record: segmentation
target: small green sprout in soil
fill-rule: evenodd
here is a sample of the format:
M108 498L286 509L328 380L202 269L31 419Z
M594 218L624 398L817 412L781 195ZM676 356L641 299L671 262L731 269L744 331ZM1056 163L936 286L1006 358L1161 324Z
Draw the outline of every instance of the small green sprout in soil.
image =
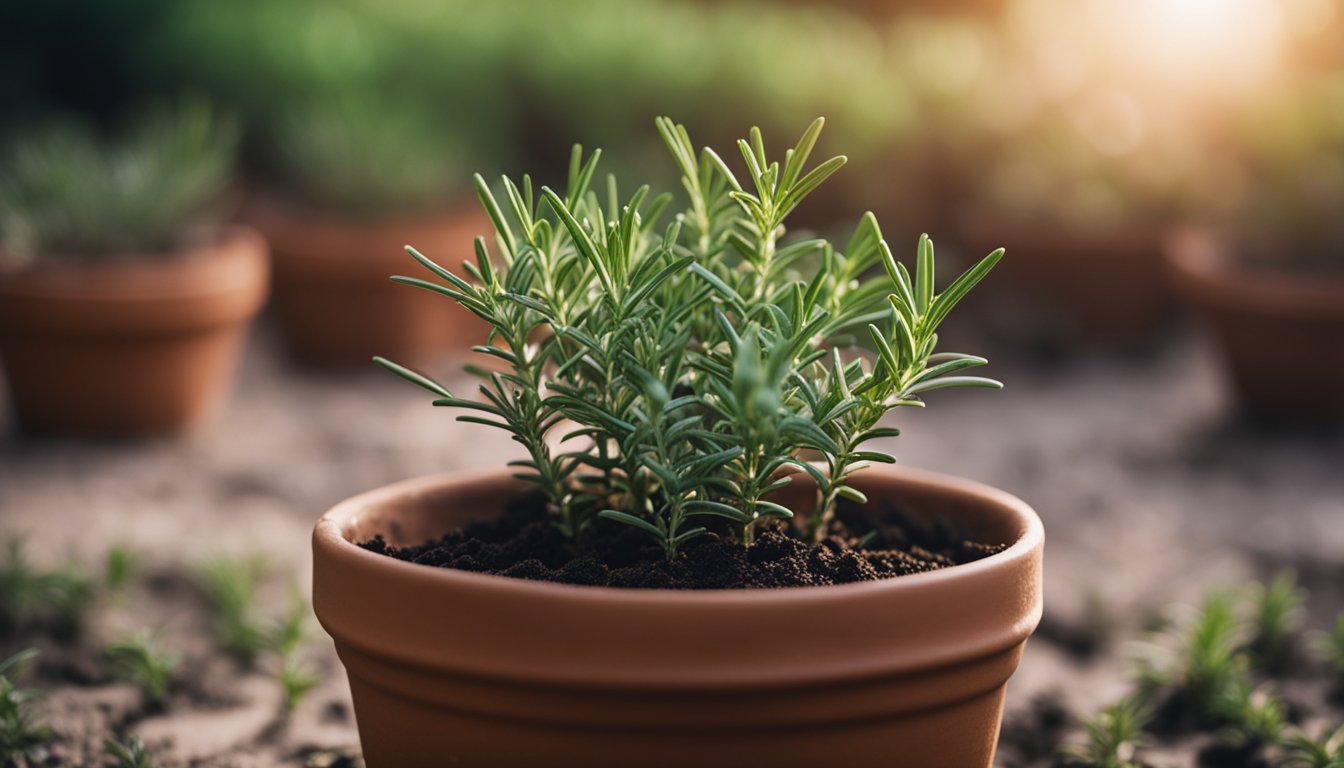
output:
M286 712L294 711L311 690L321 681L316 671L294 653L282 655L276 676L282 690Z
M18 680L26 666L38 655L38 650L28 649L0 662L0 766L23 766L37 761L43 747L53 737L50 728L36 720L29 705L40 695L36 690L19 687Z
M1344 723L1322 733L1317 740L1301 734L1296 735L1286 740L1284 745L1287 755L1282 768L1344 768Z
M148 749L139 738L133 737L124 742L109 738L105 741L106 768L154 768L155 763Z
M934 247L927 236L919 238L913 270L896 260L871 212L864 215L843 247L820 239L786 239L785 220L802 201L847 161L840 155L808 167L824 122L818 118L780 159L771 160L759 129L737 144L747 173L742 178L712 149L696 150L684 127L662 117L656 125L680 172L688 206L665 221L672 195L653 195L645 185L622 197L613 177L601 188L594 182L600 151L586 158L576 146L564 192L504 178L502 202L479 175L476 190L496 229L497 254L479 237L475 257L459 275L412 250L413 257L443 282L396 276L396 281L447 295L492 326L479 351L507 369L483 371L479 397L460 397L430 378L379 357L377 362L434 394L434 404L467 411L457 419L504 429L527 450L516 475L539 488L557 529L579 550L596 521L614 521L646 535L670 562L689 543L719 526L739 545L751 544L759 532L800 515L799 529L814 542L826 537L840 500L863 504L867 499L849 482L862 466L895 461L870 443L898 432L879 423L896 408L923 406L925 394L942 388L1001 386L964 372L987 362L978 356L937 352L937 330L949 313L1001 258L995 250L939 292L935 286ZM798 473L810 475L817 487L813 500L795 511L770 499Z
M1135 751L1148 741L1143 729L1151 718L1151 711L1147 702L1136 695L1104 708L1094 717L1083 722L1088 737L1082 745L1066 745L1061 751L1066 764L1091 768L1140 768L1140 764L1134 761Z
M1344 683L1344 612L1337 617L1332 630L1326 633L1321 643L1323 652L1333 672L1340 681Z
M194 227L201 224L219 201L231 176L238 128L202 103L191 102L147 114L124 135L110 139L98 136L84 125L66 124L42 126L5 149L0 159L0 252L6 259L27 262L35 258L96 260L119 254L166 254L175 251Z
M1252 587L1252 601L1254 629L1249 648L1252 659L1257 667L1272 672L1281 671L1288 660L1291 641L1301 628L1305 615L1304 606L1307 594L1297 583L1296 574L1289 569L1277 575L1268 585L1257 584Z
M1224 693L1217 707L1219 715L1226 725L1220 729L1220 734L1225 742L1233 746L1245 749L1252 749L1277 744L1281 739L1287 723L1287 716L1284 703L1263 688L1256 688L1248 679L1241 679L1232 683Z
M148 631L141 631L126 639L108 644L105 649L109 672L113 677L130 682L140 689L152 707L161 708L167 703L181 659L180 654L164 648L156 634Z
M1207 596L1200 612L1182 629L1172 630L1178 647L1165 664L1156 665L1147 660L1139 675L1148 691L1167 687L1175 692L1187 713L1206 724L1218 724L1223 722L1228 699L1249 668L1248 658L1244 650L1247 630L1237 611L1237 604L1233 595L1225 592L1214 592Z
M216 648L249 666L253 665L260 653L266 650L271 641L270 632L263 621L256 615L255 599L257 590L268 568L266 561L258 557L232 558L223 557L206 562L199 570L199 583L211 607Z
M282 689L286 711L294 711L311 690L320 682L320 676L301 656L301 645L306 634L307 622L310 611L308 603L295 588L293 592L292 606L289 612L274 625L271 635L271 647L279 656L275 675Z
M124 544L115 544L109 548L105 558L104 575L107 590L114 595L124 594L131 586L135 580L140 569L139 557L135 552Z
M1303 628L1298 614L1307 596L1290 574L1281 574L1268 587L1257 585L1239 594L1218 590L1207 595L1200 611L1187 622L1163 627L1149 654L1139 659L1139 684L1133 696L1085 721L1087 741L1066 747L1061 755L1072 764L1105 768L1137 768L1147 765L1138 752L1156 740L1165 746L1175 743L1198 744L1200 765L1269 768L1319 767L1344 768L1344 726L1326 732L1316 741L1306 736L1297 724L1302 713L1316 710L1315 705L1285 698L1270 687L1270 669L1249 663L1256 649L1282 647Z
M63 640L75 637L82 631L93 596L92 586L88 578L73 564L53 571L40 570L29 561L23 540L15 538L8 541L0 568L0 633L10 634L34 630L46 630Z

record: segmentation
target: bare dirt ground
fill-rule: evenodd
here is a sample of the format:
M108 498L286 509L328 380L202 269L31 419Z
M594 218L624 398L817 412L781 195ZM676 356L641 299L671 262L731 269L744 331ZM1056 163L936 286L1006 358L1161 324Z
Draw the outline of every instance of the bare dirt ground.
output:
M378 371L334 378L296 370L284 361L264 327L251 344L232 402L208 427L181 439L104 445L25 437L0 420L0 539L24 536L32 560L50 566L74 560L96 573L110 544L122 543L141 556L143 578L125 596L100 599L84 640L71 648L37 638L45 653L28 683L47 690L40 712L56 729L53 764L98 765L104 737L138 735L152 747L160 765L227 766L357 765L358 743L341 666L314 621L305 653L323 679L292 716L284 718L278 685L265 667L245 673L212 650L207 616L191 573L213 556L263 553L275 567L261 601L266 610L283 611L291 582L307 590L310 526L323 510L344 497L397 479L466 467L496 466L514 451L503 434L453 421L413 388ZM1010 686L1002 765L1028 764L1014 744L1027 738L1043 695L1075 712L1087 712L1120 696L1128 688L1124 649L1161 610L1194 602L1212 585L1238 585L1292 565L1311 592L1309 625L1320 629L1344 607L1344 436L1262 431L1233 420L1214 362L1196 338L1184 336L1150 355L1122 359L1095 357L1044 365L964 344L995 359L993 373L1009 384L1003 392L936 392L927 411L900 414L905 434L890 445L902 463L979 479L1019 495L1038 509L1047 527L1047 617ZM134 688L102 677L98 645L136 627L153 627L184 656L187 673L163 713L148 713ZM1194 765L1191 750L1151 754L1153 765ZM1101 635L1102 651L1087 657L1071 651L1080 639ZM1317 711L1306 716L1340 720L1340 712ZM20 640L0 638L0 657Z

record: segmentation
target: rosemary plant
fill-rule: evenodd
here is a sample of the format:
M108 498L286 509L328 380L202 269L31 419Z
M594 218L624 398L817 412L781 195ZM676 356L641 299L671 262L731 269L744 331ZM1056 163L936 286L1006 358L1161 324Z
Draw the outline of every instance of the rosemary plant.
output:
M958 386L999 387L999 382L960 373L987 361L980 357L936 351L938 326L1003 255L998 249L937 292L933 243L921 236L913 271L895 259L872 213L863 216L843 249L823 239L789 239L784 224L798 204L847 162L842 155L808 166L824 122L818 118L780 159L771 160L759 129L737 143L746 169L742 178L711 148L697 152L684 127L662 117L656 125L681 174L688 205L663 221L673 196L652 194L646 185L622 197L614 177L594 188L599 151L587 157L575 147L564 192L502 178L503 200L477 175L477 193L495 226L495 252L482 237L461 275L409 248L411 255L443 282L397 276L394 280L447 295L491 325L487 340L475 350L503 362L503 370L478 369L481 399L458 396L430 378L379 357L375 361L436 395L435 404L466 410L458 419L507 430L528 451L517 475L542 489L559 528L577 542L598 517L628 524L654 538L670 559L686 541L706 532L707 518L725 519L739 542L748 543L761 520L800 517L810 536L822 537L839 499L865 501L850 479L865 464L895 460L869 443L898 433L881 420L895 408L921 405L928 391ZM810 474L818 490L807 509L787 509L769 498L801 471Z
M38 258L104 259L117 254L164 254L172 252L192 227L201 224L219 201L232 172L237 134L236 126L202 103L188 102L176 108L151 113L125 135L103 140L81 125L59 124L18 140L8 147L0 164L0 260L22 263Z

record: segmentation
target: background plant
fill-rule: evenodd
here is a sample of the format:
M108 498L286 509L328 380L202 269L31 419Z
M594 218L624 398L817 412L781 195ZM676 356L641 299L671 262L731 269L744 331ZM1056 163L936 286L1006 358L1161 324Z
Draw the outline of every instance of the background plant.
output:
M29 648L0 662L0 766L25 766L52 737L51 729L37 721L29 706L40 695L36 690L19 687L18 681L26 665L38 655L38 651Z
M641 187L623 198L611 176L601 194L592 187L600 152L586 159L576 147L565 193L503 178L504 205L478 175L477 191L496 228L497 258L480 237L464 278L412 250L412 255L446 284L413 278L393 279L447 295L491 324L491 333L478 351L505 362L507 371L482 371L481 400L463 399L429 378L382 359L380 363L438 396L434 403L472 411L458 419L503 428L529 451L518 475L541 486L563 532L577 540L596 517L632 525L656 539L670 558L684 542L705 532L704 518L726 518L740 541L748 543L759 520L794 515L765 497L789 483L793 472L806 471L818 482L818 501L806 511L809 532L820 536L838 498L864 499L847 481L867 461L891 462L889 455L863 448L868 441L896 434L877 423L894 408L922 404L921 394L948 386L1000 386L993 380L954 374L986 362L974 356L936 353L937 327L1002 255L998 250L939 292L935 291L933 243L921 237L914 272L895 260L872 214L863 217L843 252L824 240L786 241L785 220L800 202L846 162L842 155L807 166L824 123L818 118L780 160L770 160L759 129L737 144L748 175L744 184L714 150L695 151L685 128L664 117L657 126L680 171L689 206L663 226L660 219L672 199ZM592 449L554 451L546 437L559 428L565 441L588 440ZM820 454L829 472L802 460L805 451Z
M106 765L110 768L153 768L155 763L149 751L145 745L139 738L132 737L124 742L113 739L108 739L105 744L105 752L108 759Z
M96 260L119 254L163 254L172 252L192 228L202 223L218 204L232 174L237 128L202 102L184 102L176 107L150 112L121 136L102 138L86 125L65 121L42 127L5 146L0 163L0 233L5 261L22 263L38 257Z
M1144 730L1152 715L1150 705L1142 697L1134 696L1104 708L1097 715L1083 722L1086 733L1086 741L1080 745L1065 745L1060 751L1066 763L1091 768L1141 768L1135 758L1136 750L1146 744L1148 740Z
M181 660L180 654L165 648L157 635L147 630L142 630L129 637L108 644L104 650L109 672L113 677L130 682L139 688L153 708L161 708L167 703Z
M12 634L34 629L49 629L59 638L68 639L78 634L83 628L93 596L92 584L86 575L74 564L54 570L41 570L28 559L24 540L16 538L7 541L0 569L0 633Z
M1301 629L1305 616L1306 591L1297 585L1296 573L1286 570L1277 575L1268 585L1255 584L1251 590L1251 603L1253 614L1253 635L1250 640L1249 650L1257 666L1272 672L1281 671L1287 661L1291 641Z
M270 631L256 611L256 592L269 567L264 558L256 557L229 558L221 557L205 562L198 571L198 582L212 611L212 624L217 648L248 666L252 665L260 653L268 647Z
M454 134L417 100L395 100L384 95L353 92L287 105L273 127L274 161L281 183L301 201L335 213L368 217L432 211L472 192L459 181L465 177L462 167L470 153L468 137Z

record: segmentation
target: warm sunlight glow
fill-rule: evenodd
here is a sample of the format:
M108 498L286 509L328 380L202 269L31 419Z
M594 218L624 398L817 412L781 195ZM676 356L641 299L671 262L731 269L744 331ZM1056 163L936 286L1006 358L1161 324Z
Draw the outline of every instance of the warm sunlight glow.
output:
M1172 85L1223 90L1260 86L1274 73L1281 52L1284 20L1278 4L1271 0L1135 0L1106 4L1114 33L1134 66Z

